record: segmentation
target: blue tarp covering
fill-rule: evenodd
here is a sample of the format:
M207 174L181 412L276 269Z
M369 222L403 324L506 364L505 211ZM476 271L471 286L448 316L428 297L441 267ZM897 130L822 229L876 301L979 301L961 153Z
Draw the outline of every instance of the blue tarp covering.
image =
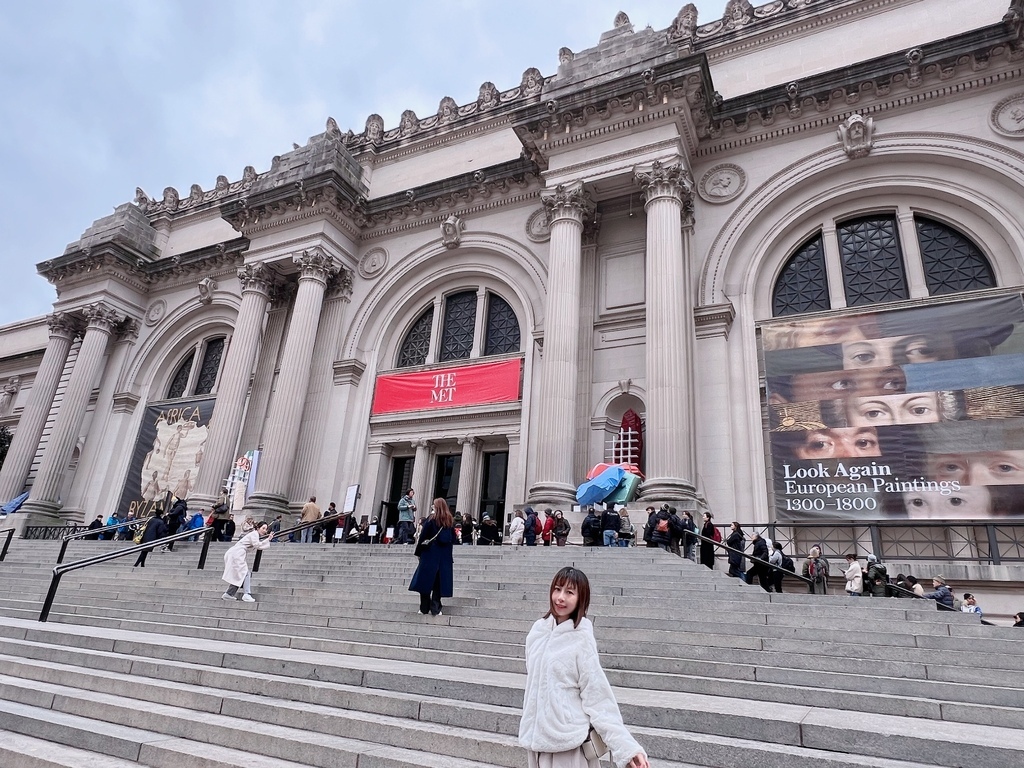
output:
M29 497L29 492L26 492L0 506L0 514L6 515L16 512Z
M625 470L617 466L608 468L594 478L580 485L577 490L577 501L584 505L601 502L615 491L625 474Z

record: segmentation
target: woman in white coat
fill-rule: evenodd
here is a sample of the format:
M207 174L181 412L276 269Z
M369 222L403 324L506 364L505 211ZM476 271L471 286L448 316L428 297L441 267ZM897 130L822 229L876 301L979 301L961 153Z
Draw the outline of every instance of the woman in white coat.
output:
M567 566L556 573L549 592L549 610L531 629L526 642L527 679L519 735L520 744L528 750L528 768L599 768L599 759L587 755L583 746L592 729L603 739L617 768L649 768L647 754L625 727L613 692L601 667L591 622L586 616L590 598L590 583L583 571Z
M517 510L509 526L509 536L513 545L522 545L524 540L525 528L525 523L522 510Z
M258 524L251 518L246 518L242 526L243 536L225 552L224 559L225 565L222 580L229 585L226 592L222 595L222 599L234 600L240 586L244 589L241 599L246 602L256 602L251 593L251 575L247 562L247 553L268 548L273 538L273 534L268 535L268 525L265 521Z

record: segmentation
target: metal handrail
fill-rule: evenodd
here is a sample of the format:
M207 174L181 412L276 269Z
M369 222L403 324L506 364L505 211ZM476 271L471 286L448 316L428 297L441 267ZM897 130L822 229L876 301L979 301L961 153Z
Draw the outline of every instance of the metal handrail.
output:
M8 528L6 529L0 529L0 533L6 533L5 541L2 548L0 551L0 561L4 560L8 552L14 533L16 532L16 528Z
M209 544L212 527L205 527L190 531L186 531L123 549L97 555L74 562L54 567L50 585L42 607L38 621L43 622L47 621L62 576L66 573L119 558L146 550L150 550L162 545L183 539L201 533L207 534L201 554L198 569L203 569Z
M138 519L105 526L89 530L89 529L75 533L66 535L62 537L62 544L56 562L61 564L66 553L68 543L72 540L82 538L89 535L97 534L112 530L119 530L122 528L129 528L134 531L147 522L147 519Z
M294 532L321 525L326 521L337 521L348 516L352 513L344 512L340 512L335 515L325 516L313 521L304 522L292 527L275 532L268 537L278 538L286 534L290 534ZM254 573L258 571L263 550L257 550L254 560L254 564L252 570Z
M788 576L794 577L808 584L813 584L813 580L802 575L748 554L741 550L731 547L724 543L702 535L693 531L686 531L683 536L688 535L693 537L698 540L710 543L727 551L736 553L749 560L767 566L773 570L779 571Z

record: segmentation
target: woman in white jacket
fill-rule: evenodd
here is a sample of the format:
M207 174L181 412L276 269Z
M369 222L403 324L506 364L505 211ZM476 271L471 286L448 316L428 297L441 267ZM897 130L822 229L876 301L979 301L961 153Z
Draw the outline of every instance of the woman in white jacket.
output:
M522 510L517 510L509 526L509 533L510 539L513 545L523 545L525 530L525 523Z
M230 585L221 597L226 600L234 600L240 585L243 589L242 600L246 602L256 602L251 595L251 576L246 557L249 552L269 548L273 534L268 535L268 525L265 521L257 525L252 518L246 518L242 525L243 535L224 555L224 568L222 579ZM261 541L262 536L267 537Z
M846 558L848 566L844 573L846 584L846 590L848 595L853 596L861 596L863 591L863 572L854 554L847 554Z
M646 753L625 727L614 695L600 664L592 623L586 617L590 599L589 581L583 571L567 566L555 574L549 593L549 610L531 629L526 642L527 679L519 735L520 744L528 750L528 768L599 768L599 760L585 757L582 746L592 728L608 746L613 761L618 768L650 768Z

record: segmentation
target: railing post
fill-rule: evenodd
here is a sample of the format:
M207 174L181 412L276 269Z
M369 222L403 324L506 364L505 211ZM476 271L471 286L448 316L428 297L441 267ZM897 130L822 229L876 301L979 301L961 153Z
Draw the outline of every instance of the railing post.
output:
M1001 554L999 550L998 540L996 534L996 526L990 522L985 525L988 538L990 561L992 565L1001 565Z
M57 560L57 564L62 564L69 542L69 540L65 538L62 543L58 556Z
M46 622L53 603L55 598L61 575L55 567L49 588L38 620L41 622Z
M252 572L258 572L261 560L263 550L257 550L254 560L254 564L253 567Z
M7 529L5 542L3 546L2 551L0 551L0 561L4 560L8 552L13 536L15 529Z
M197 568L199 570L204 570L210 544L214 530L212 528L205 533L203 543Z

